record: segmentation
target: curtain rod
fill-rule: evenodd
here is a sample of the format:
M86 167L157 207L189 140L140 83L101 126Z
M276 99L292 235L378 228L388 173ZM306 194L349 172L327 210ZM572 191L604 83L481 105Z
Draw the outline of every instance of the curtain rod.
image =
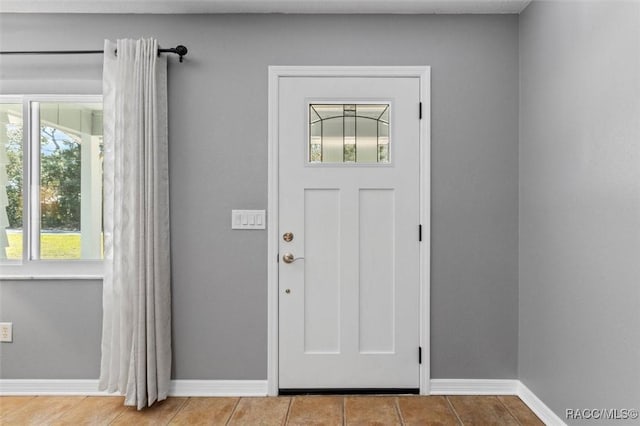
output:
M76 54L103 54L105 50L59 50L57 51L0 51L0 55L51 55ZM183 62L183 57L188 53L188 49L184 45L179 45L174 48L158 49L158 53L173 53L179 55L179 62Z

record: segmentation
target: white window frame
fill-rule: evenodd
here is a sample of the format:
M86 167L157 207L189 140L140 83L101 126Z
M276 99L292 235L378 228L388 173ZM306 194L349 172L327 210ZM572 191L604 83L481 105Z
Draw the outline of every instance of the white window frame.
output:
M0 265L0 280L33 280L40 279L47 280L66 279L102 279L104 272L104 261L80 259L72 260L53 260L31 259L35 247L39 247L40 229L40 222L39 211L40 207L39 180L40 127L39 118L31 112L31 106L33 102L84 103L103 103L102 95L89 94L71 95L0 95L0 103L22 104L23 124L23 189L23 258L19 260L1 260ZM34 139L34 134L39 136Z

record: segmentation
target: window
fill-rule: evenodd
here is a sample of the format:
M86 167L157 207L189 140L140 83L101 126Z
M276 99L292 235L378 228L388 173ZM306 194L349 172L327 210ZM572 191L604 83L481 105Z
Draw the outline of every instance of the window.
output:
M26 96L17 98L0 97L0 261L3 275L100 275L103 253L102 210L102 101L100 96Z
M309 104L309 135L308 158L309 163L390 163L389 142L389 104Z

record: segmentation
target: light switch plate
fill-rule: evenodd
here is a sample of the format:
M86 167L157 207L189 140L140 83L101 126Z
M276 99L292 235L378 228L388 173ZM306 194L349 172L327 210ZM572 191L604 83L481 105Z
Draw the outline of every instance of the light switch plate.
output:
M265 210L232 210L232 229L256 230L257 229L266 229L266 214Z

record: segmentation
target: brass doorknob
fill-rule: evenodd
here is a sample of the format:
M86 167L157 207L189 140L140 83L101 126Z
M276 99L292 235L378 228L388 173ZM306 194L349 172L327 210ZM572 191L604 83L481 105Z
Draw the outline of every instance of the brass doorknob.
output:
M289 264L294 262L298 260L304 259L304 257L296 257L291 253L285 253L282 257L282 258L284 262Z

